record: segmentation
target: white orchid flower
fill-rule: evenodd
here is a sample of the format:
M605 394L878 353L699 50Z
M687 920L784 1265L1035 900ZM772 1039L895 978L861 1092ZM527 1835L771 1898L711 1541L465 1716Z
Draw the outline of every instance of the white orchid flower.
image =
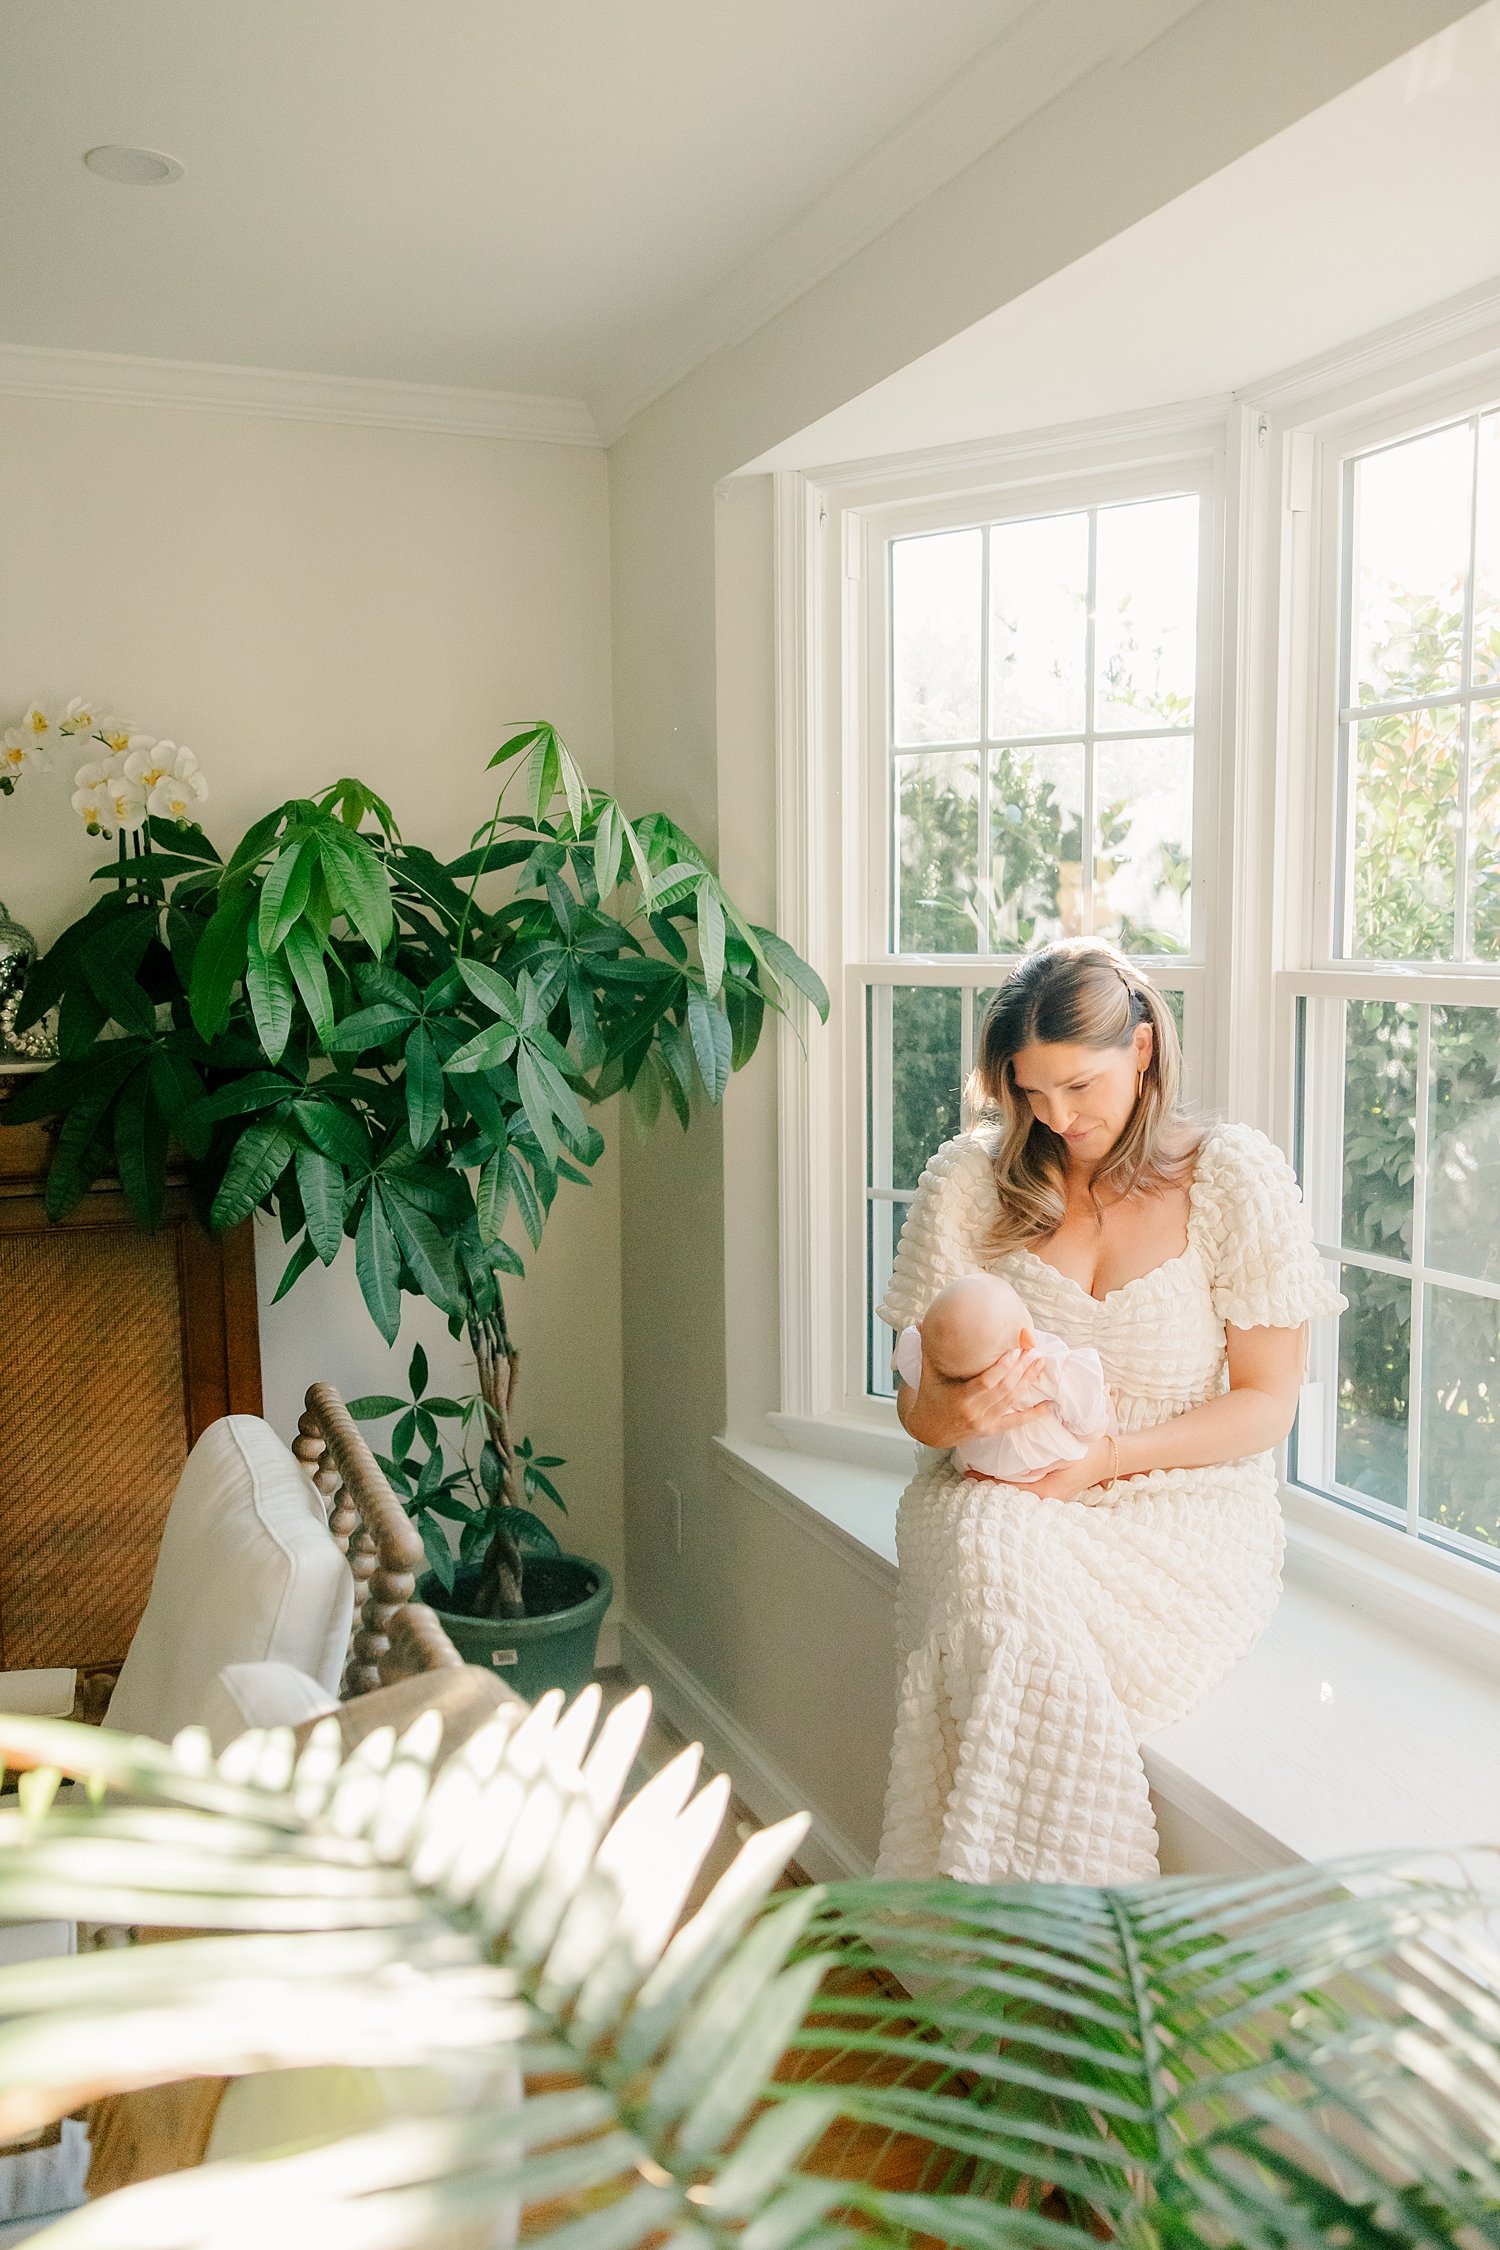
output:
M207 796L207 784L193 760L192 770L186 773L179 772L163 777L153 787L147 800L147 809L152 816L179 821L193 819L195 805Z
M155 741L147 737L133 737L123 761L123 771L137 786L148 793L159 781L173 773L178 746L169 741Z
M146 795L128 775L122 773L111 776L103 785L112 809L112 816L115 826L127 833L135 833L143 827L147 816Z
M92 734L101 723L97 708L89 699L74 697L69 702L56 723L58 732L63 735Z
M152 747L153 739L135 729L133 723L112 714L101 719L95 731L97 737L111 754L122 759L134 749Z
M20 722L20 729L38 750L44 750L56 739L57 726L50 714L39 703L33 702L24 713Z
M13 785L28 769L45 767L47 761L32 739L19 727L11 727L0 738L0 775Z
M103 763L89 763L79 768L75 781L75 790L71 800L72 807L83 818L89 835L112 834L112 829L106 825L113 817L113 802L109 792L110 775Z

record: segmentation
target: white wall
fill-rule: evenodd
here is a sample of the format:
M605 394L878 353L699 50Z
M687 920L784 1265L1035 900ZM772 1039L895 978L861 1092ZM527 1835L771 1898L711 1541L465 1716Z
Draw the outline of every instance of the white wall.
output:
M203 824L222 849L277 800L355 773L387 795L407 834L441 852L462 849L494 798L485 762L513 719L554 718L593 779L612 782L606 468L598 450L171 408L12 397L0 399L0 725L30 700L96 694L152 732L193 746L211 783ZM564 1185L544 1244L510 1298L523 1355L522 1419L541 1449L567 1455L568 1539L619 1571L622 1562L617 1114L604 1120L609 1149L589 1190ZM267 1303L284 1258L277 1229L263 1222L259 1241L267 1415L290 1432L308 1381L328 1377L350 1392L388 1387L420 1334L445 1381L470 1389L463 1356L432 1309L409 1299L393 1366L359 1299L348 1248L329 1274L314 1268L279 1307ZM70 807L72 757L0 802L0 897L45 942L95 895L87 876L112 847L89 842Z
M773 827L770 632L761 620L762 677L727 711L720 706L717 632L726 631L743 682L754 621L715 615L715 513L734 512L740 584L758 536L766 562L765 494L714 499L720 480L1036 283L1469 10L1452 0L1208 0L1122 67L1095 70L743 343L721 352L637 418L610 451L616 737L622 795L661 803L708 846L719 840L725 881L768 910ZM652 1637L859 1852L873 1851L893 1695L886 1603L825 1547L787 1535L787 1524L721 1473L711 1439L775 1368L773 1093L769 1060L731 1087L725 1118L624 1149L626 1521L631 1610ZM676 1553L667 1481L684 1492L683 1552Z

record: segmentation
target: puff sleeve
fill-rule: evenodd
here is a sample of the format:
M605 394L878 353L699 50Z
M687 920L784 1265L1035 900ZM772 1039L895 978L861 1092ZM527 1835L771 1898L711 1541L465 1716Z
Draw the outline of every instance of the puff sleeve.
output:
M1293 1169L1281 1151L1265 1134L1245 1124L1219 1125L1202 1146L1193 1193L1194 1210L1204 1239L1215 1314L1235 1327L1297 1327L1317 1317L1346 1309L1347 1300L1327 1277Z
M889 1285L875 1313L898 1332L921 1320L936 1294L951 1281L982 1266L998 1209L991 1157L983 1140L974 1134L962 1134L941 1145L925 1166L906 1216Z

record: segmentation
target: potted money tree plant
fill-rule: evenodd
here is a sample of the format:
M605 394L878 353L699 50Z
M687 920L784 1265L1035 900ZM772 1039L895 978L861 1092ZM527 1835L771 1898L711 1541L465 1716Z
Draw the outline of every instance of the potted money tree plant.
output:
M410 1397L356 1400L366 1417L394 1417L384 1461L421 1529L432 1569L423 1591L480 1660L514 1664L528 1694L547 1684L546 1641L561 1643L565 1680L587 1675L610 1584L602 1565L563 1554L536 1506L562 1506L554 1468L516 1428L518 1359L504 1288L525 1271L514 1233L538 1247L561 1182L585 1183L605 1144L594 1117L617 1092L649 1123L665 1105L687 1127L696 1101L721 1102L730 1075L754 1053L767 1009L829 1008L824 985L788 944L736 907L698 845L662 813L630 818L612 795L590 789L553 725L541 721L514 732L489 763L502 771L497 801L465 852L445 861L402 835L390 806L357 779L275 807L222 859L185 804L159 812L105 781L89 829L122 840L99 899L31 969L18 1026L58 1009L59 1059L10 1102L9 1117L58 1119L47 1209L60 1219L110 1166L143 1227L161 1219L169 1141L184 1147L205 1222L226 1229L259 1208L275 1214L290 1253L276 1297L352 1243L357 1282L376 1329L394 1344L407 1292L431 1300L472 1350L476 1387L468 1400L431 1397L424 1354L412 1355Z

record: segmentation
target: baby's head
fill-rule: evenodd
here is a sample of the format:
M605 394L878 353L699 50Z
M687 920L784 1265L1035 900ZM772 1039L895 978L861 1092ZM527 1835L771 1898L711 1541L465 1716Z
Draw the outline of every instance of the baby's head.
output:
M1005 1352L1019 1345L1028 1350L1035 1340L1028 1311L1015 1290L996 1274L976 1273L960 1277L937 1293L920 1324L923 1352L938 1374L962 1382L988 1368Z

